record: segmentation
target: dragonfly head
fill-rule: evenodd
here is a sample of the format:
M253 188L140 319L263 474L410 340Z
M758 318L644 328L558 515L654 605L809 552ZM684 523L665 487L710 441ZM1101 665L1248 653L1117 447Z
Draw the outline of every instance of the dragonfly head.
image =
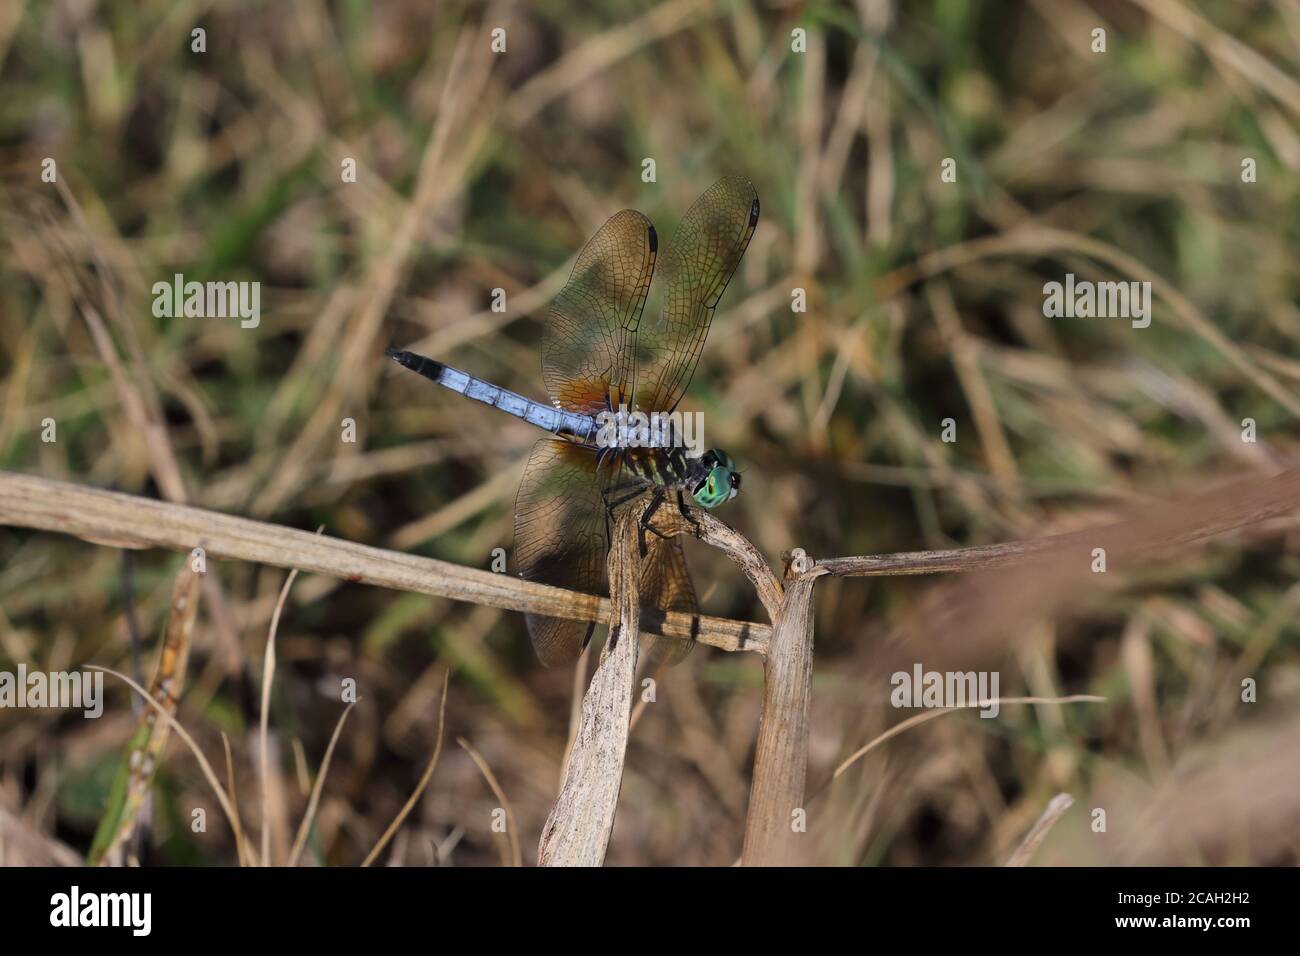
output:
M740 488L741 478L734 461L722 450L714 449L708 451L694 462L689 478L692 497L695 503L706 509L711 509L736 496Z

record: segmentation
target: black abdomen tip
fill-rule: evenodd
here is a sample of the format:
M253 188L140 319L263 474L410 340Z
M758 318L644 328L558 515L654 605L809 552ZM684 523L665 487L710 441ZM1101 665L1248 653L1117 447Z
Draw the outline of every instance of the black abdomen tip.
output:
M400 365L434 381L439 381L443 367L441 363L412 352L387 348L384 353Z

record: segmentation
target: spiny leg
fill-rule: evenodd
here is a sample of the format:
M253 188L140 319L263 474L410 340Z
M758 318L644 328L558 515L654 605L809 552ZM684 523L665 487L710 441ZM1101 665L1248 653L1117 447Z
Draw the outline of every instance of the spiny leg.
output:
M681 516L691 525L696 536L699 537L701 533L701 526L697 519L692 516L689 512L684 497L683 491L679 488L676 493L678 509Z
M666 540L667 536L651 525L651 519L667 498L662 487L656 487L650 504L640 519L640 527L639 546L642 559L646 557L648 550L646 532L649 531Z
M612 523L614 509L640 494L645 486L644 478L634 477L629 480L610 485L602 489L601 496L605 506L605 527L607 548L613 548ZM620 449L612 447L603 447L597 453L597 469L599 473L606 462L610 462L609 478L615 478L621 469L619 462Z
M607 507L610 511L628 502L641 495L644 491L646 486L643 483L616 500L611 500L607 496L606 501Z
M609 498L613 488L603 488L601 492L602 501L605 505L604 522L606 537L606 550L612 548L612 535L611 531ZM611 450L606 446L598 450L596 454L596 470L598 477ZM590 629L585 640L590 640L591 633Z
M612 509L634 497L645 489L648 484L646 478L635 476L628 480L611 485L602 490L602 496L608 509ZM610 449L604 449L599 455L614 454ZM615 501L610 500L620 495L623 495ZM603 459L598 457L598 461Z
M605 489L602 493L605 497L607 501L613 495L633 489L637 489L638 492L646 487L646 481L643 479L633 479Z

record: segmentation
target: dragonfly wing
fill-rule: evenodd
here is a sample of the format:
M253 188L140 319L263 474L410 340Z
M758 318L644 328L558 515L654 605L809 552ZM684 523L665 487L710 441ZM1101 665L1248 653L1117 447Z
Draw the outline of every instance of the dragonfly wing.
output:
M652 536L652 544L642 566L640 592L642 605L687 613L698 613L698 600L685 560L680 536L662 540ZM689 655L695 644L691 642L667 637L642 634L642 648L650 659L671 666L679 663Z
M661 268L664 291L663 309L658 319L641 322L635 336L635 402L643 411L672 412L688 387L703 348L713 314L753 235L759 217L759 201L752 183L742 177L727 177L714 184L691 206L666 249Z
M604 594L605 563L608 549L605 523L606 511L602 492L611 477L598 467L595 451L562 439L544 439L536 443L526 466L515 505L515 555L517 571L524 579L596 595ZM543 664L552 665L573 660L580 654L594 627L591 623L527 614L527 627L536 653Z
M658 241L653 226L641 212L625 209L611 218L588 242L577 258L569 280L551 305L542 340L543 378L553 400L558 407L593 415L606 408L611 385L628 394L632 390L631 341L640 318L653 273Z

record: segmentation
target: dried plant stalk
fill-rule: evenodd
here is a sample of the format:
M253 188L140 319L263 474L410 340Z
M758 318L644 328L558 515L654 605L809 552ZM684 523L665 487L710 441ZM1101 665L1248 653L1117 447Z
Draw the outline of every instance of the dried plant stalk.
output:
M124 759L110 792L109 805L99 824L88 858L90 864L120 864L123 848L134 827L152 782L170 731L170 723L160 720L153 709L145 708L124 752ZM159 653L159 660L148 692L171 715L175 714L178 700L184 685L194 623L197 613L200 576L185 562L176 576L167 626Z
M352 543L322 535L192 507L81 486L40 477L0 472L0 523L71 534L97 542L110 541L119 546L160 547L188 552L201 545L209 557L234 558L389 588L417 592L511 610L576 620L608 622L614 608L609 600L446 562ZM725 650L765 652L771 627L727 619L645 609L641 616L641 631L702 643Z
M634 687L639 635L640 519L646 508L645 501L625 510L617 519L608 564L611 593L618 599L619 623L611 630L598 667L584 697L579 728L565 771L563 786L544 826L538 853L539 866L601 866L612 831L623 771Z
M798 578L786 589L765 663L764 694L742 855L743 865L786 865L794 861L796 841L803 828L796 829L796 815L803 812L808 754L810 697L813 660L813 593L817 577Z
M1293 469L1268 477L1249 476L1226 483L1178 500L1144 505L1119 520L1103 526L1036 539L946 550L818 559L810 573L842 576L901 575L997 568L1034 562L1030 567L1036 574L1045 559L1064 557L1087 569L1093 548L1104 547L1113 566L1118 559L1143 557L1285 515L1300 507L1300 469Z
M1010 867L1022 867L1027 864L1053 827L1074 803L1073 797L1066 793L1061 793L1053 797L1037 821L1021 843L1008 859L1005 866Z

